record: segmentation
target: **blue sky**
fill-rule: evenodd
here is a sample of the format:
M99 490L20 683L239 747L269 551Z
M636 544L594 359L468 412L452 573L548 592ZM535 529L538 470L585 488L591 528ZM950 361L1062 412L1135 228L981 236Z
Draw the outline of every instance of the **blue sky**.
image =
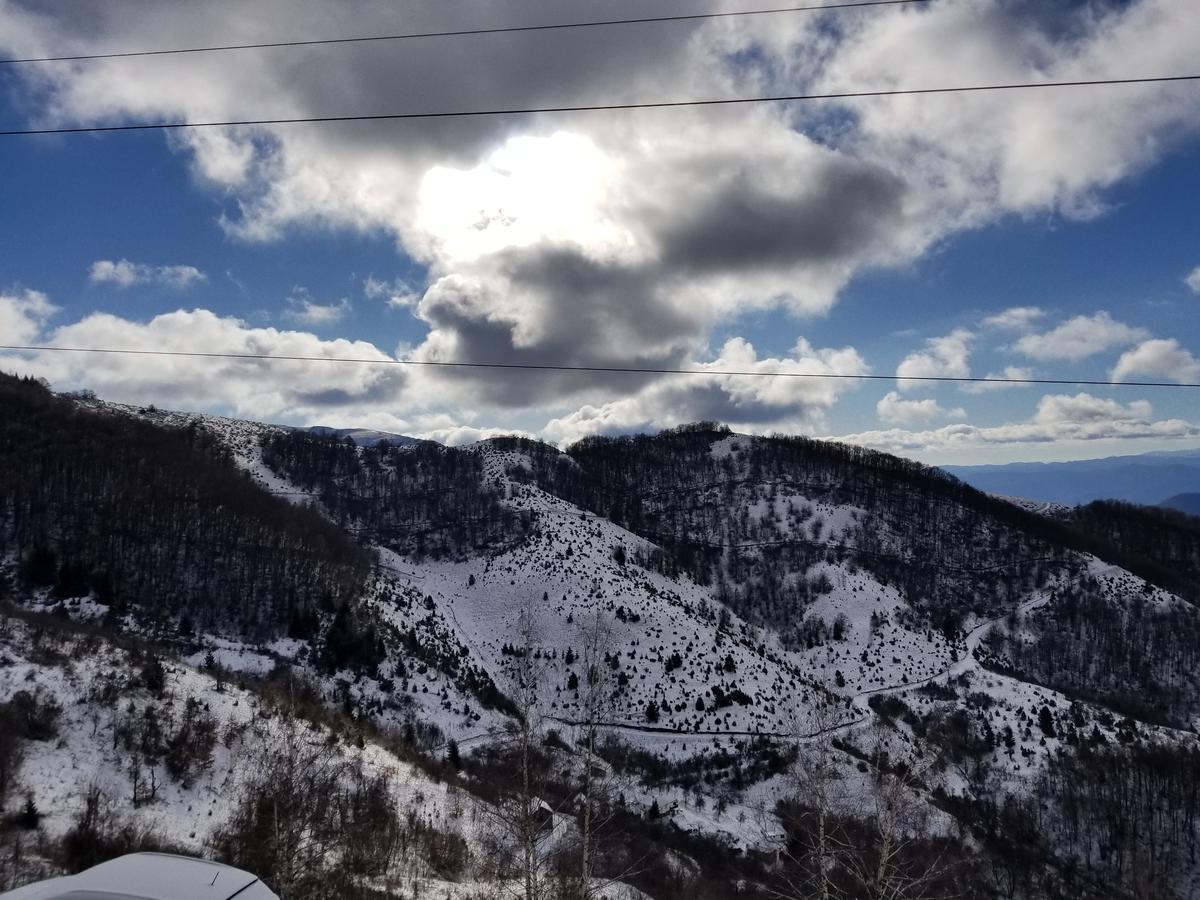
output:
M383 234L363 234L321 229L300 229L279 242L249 243L230 238L220 226L220 217L237 212L229 199L194 182L185 159L159 133L13 140L0 144L6 199L0 211L0 227L8 235L4 284L33 286L52 295L67 317L97 310L145 318L183 306L201 306L222 314L257 319L278 319L298 285L320 299L361 298L363 278L371 274L390 279L398 275L421 279L424 273L397 251L396 242ZM89 272L94 260L126 258L160 264L192 264L208 275L207 281L182 292L168 291L153 283L128 287L90 282ZM359 304L340 326L341 334L378 340L382 329L398 339L412 317L389 315L382 304ZM21 121L9 104L3 112L5 122Z
M1193 85L1152 89L1086 88L1068 97L966 99L831 109L741 109L720 114L629 113L618 120L580 117L445 128L433 135L406 124L229 130L212 136L148 133L0 139L0 333L1 342L344 355L411 355L424 359L890 374L1025 374L1048 378L1200 381L1200 260L1200 145ZM1192 389L1030 387L982 392L871 381L803 385L778 379L563 378L487 373L329 373L328 364L291 369L71 360L45 353L9 355L0 364L113 398L298 423L360 424L457 441L517 428L561 443L587 434L645 430L709 416L755 431L797 431L852 439L941 463L1068 458L1200 446ZM1097 25L1068 11L1039 25L1009 21L1005 5L975 0L968 16L944 2L829 26L787 19L788 30L747 21L644 37L671 49L656 70L636 42L527 46L569 98L612 97L693 70L692 95L965 80L953 59L915 71L895 40L972 47L975 83L1018 77L1034 68L1138 75L1185 64L1190 47L1157 20L1186 12L1181 1L1115 3ZM481 105L479 91L542 102L550 75L513 66L516 50L497 52L494 70L433 98L436 66L460 72L452 46L419 61L350 53L323 56L322 76L307 84L287 57L153 60L0 71L0 122L9 127L304 111L398 108L405 91L372 90L382 74L403 85L419 64L423 107ZM6 56L67 47L162 46L199 27L182 4L128 35L132 6L119 3L102 17L78 22L27 3L3 8L0 35ZM329 6L302 4L295 19L314 33L330 33ZM836 33L839 44L820 70L808 66L805 48ZM237 21L239 38L273 36L267 17ZM574 66L571 57L591 53L605 65ZM1149 56L1117 54L1123 40Z

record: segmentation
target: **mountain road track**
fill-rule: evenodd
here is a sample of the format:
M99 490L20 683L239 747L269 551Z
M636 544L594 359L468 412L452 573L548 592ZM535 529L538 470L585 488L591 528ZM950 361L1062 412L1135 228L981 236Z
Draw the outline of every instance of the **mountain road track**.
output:
M974 626L965 637L966 652L945 669L925 678L862 691L850 696L848 706L860 713L852 719L805 733L760 731L703 729L693 730L610 721L596 723L601 727L610 730L683 736L764 737L786 740L802 745L821 739L846 733L869 722L874 715L869 705L870 697L894 695L929 684L954 678L969 671L978 671L981 667L975 653L988 629L1007 618L1012 612L983 621ZM1046 604L1050 599L1045 596L1038 596L1019 605L1015 611L1020 615ZM547 719L571 726L583 725L582 721L547 715Z

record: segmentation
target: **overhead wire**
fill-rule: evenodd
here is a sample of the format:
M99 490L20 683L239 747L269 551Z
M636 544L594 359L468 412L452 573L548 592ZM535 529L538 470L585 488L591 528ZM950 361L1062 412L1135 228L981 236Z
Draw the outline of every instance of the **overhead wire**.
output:
M816 93L640 102L458 110L218 120L135 123L116 125L73 126L0 130L0 137L147 131L157 130L170 131L202 128L440 119L515 116L543 114L702 107L929 95L991 92L1038 89L1107 86L1200 81L1200 73L1130 78L1091 79L1047 82L1026 82L982 85L904 88Z
M639 374L691 376L791 378L996 384L1163 388L1200 388L1200 382L1172 381L1119 381L1095 379L1060 379L981 376L872 374L654 367L435 360L395 358L293 355L203 351L160 350L104 347L72 347L41 345L0 345L0 351L109 354L139 356L260 361L308 362L443 368L510 370L541 372L580 372L606 374Z
M857 0L853 2L778 7L701 13L691 13L581 21L396 33L342 37L287 40L174 48L72 54L48 56L0 59L0 65L66 62L192 54L263 49L348 44L533 32L709 20L860 8L924 4L933 0Z

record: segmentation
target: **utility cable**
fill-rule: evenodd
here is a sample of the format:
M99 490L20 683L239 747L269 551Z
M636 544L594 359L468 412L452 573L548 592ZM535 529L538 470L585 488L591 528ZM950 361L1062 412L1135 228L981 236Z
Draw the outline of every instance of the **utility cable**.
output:
M1057 379L984 376L915 376L897 375L713 369L487 362L357 357L339 357L221 352L19 345L0 345L2 351L114 354L139 356L260 361L292 361L354 364L534 371L539 372L568 372L743 377L831 379L859 380L1077 386L1179 388L1200 388L1200 382L1118 381L1091 379Z
M387 34L331 38L270 41L266 42L79 54L20 58L0 59L0 65L9 65L209 53L216 52L393 41L577 29L657 23L666 23L872 7L923 4L933 0L860 0L856 2L780 7L734 11L668 15L571 22Z
M1200 81L1200 74L1182 75L980 85L920 88L903 88L822 93L644 102L412 112L266 118L192 122L183 121L0 130L0 137L165 130L169 131L203 128L357 122L514 116L538 114L702 107L927 95L1010 91L1032 89L1104 86Z

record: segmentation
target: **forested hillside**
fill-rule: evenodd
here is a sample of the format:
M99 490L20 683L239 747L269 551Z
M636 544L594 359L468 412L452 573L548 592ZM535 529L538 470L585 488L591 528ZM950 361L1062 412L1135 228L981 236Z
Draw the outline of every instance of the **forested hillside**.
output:
M1174 509L1139 505L1118 501L1097 501L1074 508L1065 520L1076 530L1120 549L1125 568L1144 573L1157 583L1194 602L1200 603L1200 518Z
M436 559L501 548L519 542L529 523L499 502L499 485L484 483L482 461L477 455L427 442L396 445L385 440L360 448L350 437L283 430L271 435L263 442L262 459L267 466L306 491L314 491L331 518L344 528L361 533L398 552Z
M92 594L118 618L127 611L169 628L224 630L258 636L283 633L321 608L332 611L360 594L369 569L369 555L313 510L296 507L265 492L233 464L229 452L214 435L200 428L162 428L128 416L88 410L33 381L0 374L0 557L15 555L21 560L21 577L32 587L50 587L61 598Z
M535 442L506 439L529 458L532 481L651 539L663 548L663 556L653 564L673 566L717 587L719 596L750 618L780 629L824 586L796 577L824 559L851 560L887 584L895 584L937 626L953 630L965 615L996 613L1058 572L1079 573L1079 553L1091 553L1167 588L1185 593L1195 581L1189 575L1200 540L1185 516L1123 504L1081 508L1065 521L1042 516L972 488L940 470L885 453L802 437L744 438L706 422L653 435L586 439L559 453ZM822 513L820 506L851 508L851 521L840 521Z
M654 564L678 568L715 587L717 596L753 621L786 631L826 586L819 578L805 575L826 560L848 561L869 571L884 584L894 584L938 627L952 633L965 615L997 612L1027 591L1044 585L1050 575L1073 565L1059 525L983 494L934 469L884 453L803 438L744 439L702 424L651 436L586 440L569 448L566 457L527 447L535 482L660 544L665 556Z

